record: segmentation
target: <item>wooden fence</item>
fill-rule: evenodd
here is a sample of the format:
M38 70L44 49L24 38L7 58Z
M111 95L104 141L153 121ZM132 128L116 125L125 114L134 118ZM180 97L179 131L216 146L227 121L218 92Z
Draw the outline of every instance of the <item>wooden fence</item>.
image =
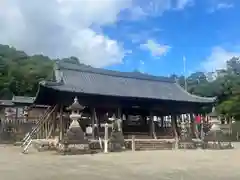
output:
M37 121L26 121L20 118L20 119L15 120L7 121L2 120L0 123L0 143L11 143L15 142L20 141L23 139L26 134L26 133L30 132L33 127L35 126L36 122Z

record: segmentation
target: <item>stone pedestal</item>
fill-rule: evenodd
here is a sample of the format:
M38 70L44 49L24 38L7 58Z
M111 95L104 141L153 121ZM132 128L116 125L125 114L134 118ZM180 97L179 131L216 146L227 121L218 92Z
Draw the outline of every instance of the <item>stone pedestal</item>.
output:
M113 122L112 127L113 125L112 130L112 132L110 136L109 143L110 141L110 150L113 151L119 151L123 150L124 144L124 137L122 131L121 124L122 120L120 119L114 119Z
M179 149L196 149L196 145L195 144L190 136L190 133L188 131L188 124L185 122L181 122L181 126L180 127L181 131L180 132L179 145L178 144Z
M220 125L221 123L217 118L213 118L210 120L211 126L210 131L206 133L206 134L203 141L203 148L206 149L228 149L233 148L230 141L229 137L226 136L221 129Z

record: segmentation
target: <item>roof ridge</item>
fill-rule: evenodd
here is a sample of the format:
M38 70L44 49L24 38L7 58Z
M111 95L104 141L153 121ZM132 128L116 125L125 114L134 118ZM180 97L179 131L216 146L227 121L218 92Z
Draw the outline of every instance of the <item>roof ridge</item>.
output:
M59 61L58 63L57 61L57 67L60 71L62 69L76 71L87 72L96 74L100 74L105 75L119 77L129 78L142 80L157 81L173 83L175 83L176 82L172 79L168 77L151 75L149 74L144 74L140 72L124 72L112 70L105 69L101 68L97 68L87 65L80 63L82 64L72 64L67 62L63 62Z

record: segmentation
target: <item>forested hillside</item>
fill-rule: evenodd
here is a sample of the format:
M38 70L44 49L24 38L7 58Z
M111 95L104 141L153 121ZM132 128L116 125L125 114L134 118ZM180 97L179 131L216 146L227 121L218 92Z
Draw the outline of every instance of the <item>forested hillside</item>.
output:
M0 99L8 99L12 97L12 93L15 95L35 96L38 86L38 82L44 79L52 78L52 70L53 62L48 57L41 55L28 56L27 54L22 51L18 51L14 48L4 45L0 45Z
M30 56L23 52L19 51L14 48L4 45L0 45L0 99L10 99L14 93L14 95L29 96L35 96L38 86L38 82L44 79L51 79L53 74L53 67L54 61L47 57L42 55L36 55ZM227 68L213 72L206 73L202 72L196 72L187 77L186 80L187 89L190 93L202 96L212 97L215 96L217 97L217 110L221 113L230 116L236 116L240 117L240 57L234 57L226 62ZM180 85L184 87L185 85L184 77L182 76L172 75L172 78L176 79ZM73 57L69 59L78 60Z

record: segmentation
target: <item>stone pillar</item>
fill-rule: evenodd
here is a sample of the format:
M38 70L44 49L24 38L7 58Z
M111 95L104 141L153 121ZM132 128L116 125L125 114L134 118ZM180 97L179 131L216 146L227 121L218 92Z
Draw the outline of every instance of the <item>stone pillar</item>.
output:
M104 153L108 153L108 123L105 123L104 128L104 133L105 131L104 136Z

